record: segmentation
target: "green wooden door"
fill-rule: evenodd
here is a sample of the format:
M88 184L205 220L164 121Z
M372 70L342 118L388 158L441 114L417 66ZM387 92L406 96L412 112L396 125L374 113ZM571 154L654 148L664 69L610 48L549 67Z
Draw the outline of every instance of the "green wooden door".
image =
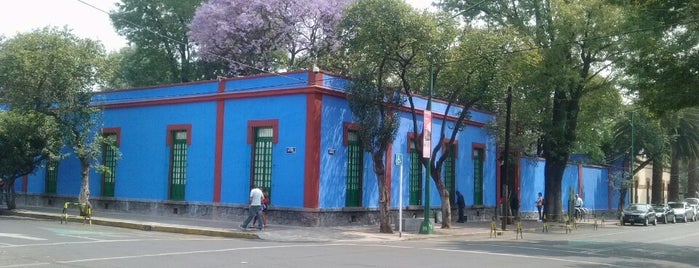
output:
M272 193L271 189L272 171L272 157L273 135L273 127L259 127L255 129L255 138L253 152L253 165L252 184L265 189L267 193L267 197L271 199L270 193Z
M483 205L483 149L479 148L475 148L473 152L474 177L474 205Z
M455 176L456 178L455 171L455 149L453 145L450 149L446 150L447 157L444 162L444 179L445 185L449 194L450 200L450 205L454 206L455 202L455 191L454 193L455 185Z
M172 131L172 139L171 158L170 160L171 164L170 173L170 194L169 198L172 200L184 200L185 194L186 173L187 153L187 132L183 130Z
M113 197L114 195L115 182L115 178L116 158L117 158L115 144L116 138L116 134L111 133L105 135L106 144L103 145L103 164L105 170L102 174L102 196Z
M416 205L418 206L422 204L422 185L423 177L422 166L419 159L420 157L412 142L411 141L410 149L410 164L409 203L411 205Z
M348 145L347 166L346 199L346 207L352 207L361 206L361 188L362 154L361 146L356 131L348 131Z
M46 165L46 174L45 189L45 193L54 194L55 194L57 190L58 162L54 160L47 160Z

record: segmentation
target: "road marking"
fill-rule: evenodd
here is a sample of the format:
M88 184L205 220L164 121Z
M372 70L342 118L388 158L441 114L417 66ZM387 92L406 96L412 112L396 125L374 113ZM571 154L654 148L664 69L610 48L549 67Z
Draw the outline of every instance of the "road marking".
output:
M48 239L46 239L28 236L20 234L6 233L0 233L0 237L6 237L13 238L30 240L37 241L43 241Z
M65 261L56 261L56 263L64 264L79 263L88 262L103 261L116 260L129 259L142 258L155 257L174 256L181 255L204 254L222 252L240 251L245 250L268 249L284 248L301 247L318 247L329 246L327 245L285 245L281 246L252 247L238 248L232 248L212 250L188 251L151 254L134 255L113 257L96 258L80 259Z
M474 254L482 254L500 256L512 257L533 259L544 260L548 260L555 261L572 263L585 264L599 266L603 266L620 267L616 265L605 263L587 261L575 260L559 258L538 256L533 256L517 254L503 253L499 253L483 251L461 250L448 249L430 248L426 248L424 249L436 251L457 252L467 253Z

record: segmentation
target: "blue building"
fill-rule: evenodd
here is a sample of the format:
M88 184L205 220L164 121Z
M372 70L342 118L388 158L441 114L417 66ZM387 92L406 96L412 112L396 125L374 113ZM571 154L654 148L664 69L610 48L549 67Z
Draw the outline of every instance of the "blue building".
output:
M120 152L104 151L103 164L114 172L100 175L93 170L90 176L90 193L95 212L116 210L163 215L174 214L185 216L237 220L244 216L251 183L263 187L272 200L268 218L273 223L313 226L377 222L378 190L370 156L359 149L355 124L344 93L347 78L323 72L299 71L279 74L272 74L94 93L94 105L102 107L103 134L113 138ZM467 205L477 209L496 205L498 178L495 141L483 127L494 118L493 114L470 109L470 118L464 129L458 133L453 150L445 166L444 177L451 194L458 190L465 195ZM417 163L417 154L409 141L420 134L413 132L409 105L401 109L401 122L397 137L386 153L387 175L392 208L403 207L421 216L424 197L424 172ZM56 206L67 200L76 200L80 187L79 162L72 156L55 163L47 163L46 167L17 183L18 191L25 193L29 204ZM460 109L452 107L444 121L447 104L436 100L433 104L433 129L439 129L442 125L453 126ZM430 183L431 207L440 207L440 200L434 183ZM422 110L426 105L426 98L415 97L415 107ZM405 160L401 166L392 165L396 154L401 154ZM403 193L399 192L400 168L404 170ZM432 132L433 147L438 138L438 131ZM404 202L399 204L399 194Z

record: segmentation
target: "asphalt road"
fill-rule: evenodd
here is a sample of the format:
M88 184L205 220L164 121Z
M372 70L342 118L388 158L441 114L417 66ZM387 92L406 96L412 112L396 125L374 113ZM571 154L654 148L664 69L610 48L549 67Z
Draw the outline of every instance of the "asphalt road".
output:
M524 232L524 240L515 240L512 233L499 238L477 237L466 237L385 242L332 243L311 243L271 242L262 240L232 239L133 230L94 225L90 226L75 223L64 225L51 221L5 216L0 216L0 267L247 267L538 267L699 267L699 223L683 223L653 226L631 226L604 228L600 230L581 230L568 234L557 232L548 233Z

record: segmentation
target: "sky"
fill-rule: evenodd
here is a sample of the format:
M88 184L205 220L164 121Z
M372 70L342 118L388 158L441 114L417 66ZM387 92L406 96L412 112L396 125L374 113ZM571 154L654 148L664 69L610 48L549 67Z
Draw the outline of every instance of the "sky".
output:
M0 0L0 35L10 38L19 33L29 32L46 26L67 27L77 36L101 41L107 51L115 51L128 45L126 40L117 34L112 25L108 15L100 10L108 12L115 9L116 0ZM430 7L431 0L406 0L413 6L420 9Z

